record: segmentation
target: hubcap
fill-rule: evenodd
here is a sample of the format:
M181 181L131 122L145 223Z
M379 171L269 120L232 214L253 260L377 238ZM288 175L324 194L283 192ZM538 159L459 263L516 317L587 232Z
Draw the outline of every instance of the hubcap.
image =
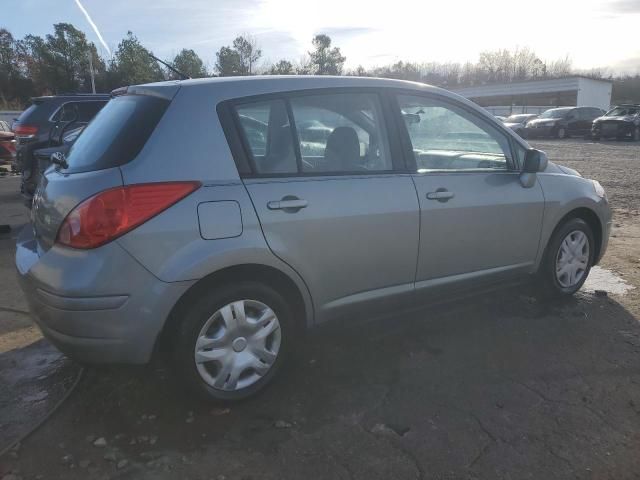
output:
M559 284L565 288L570 288L575 286L582 280L586 273L588 267L589 257L589 242L585 233L581 231L577 230L568 234L562 242L556 257L556 278Z
M198 336L195 347L195 365L202 379L209 385L219 390L234 391L249 387L265 375L272 367L277 357L281 343L281 331L279 321L273 310L262 302L247 299L233 302L217 310L204 324Z

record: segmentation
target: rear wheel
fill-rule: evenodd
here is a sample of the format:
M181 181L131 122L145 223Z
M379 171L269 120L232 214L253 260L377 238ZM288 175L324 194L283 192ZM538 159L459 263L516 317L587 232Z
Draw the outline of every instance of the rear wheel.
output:
M281 367L292 340L291 315L285 299L275 290L263 284L248 281L225 286L203 297L184 312L175 353L175 363L179 374L190 389L210 400L233 401L249 397L268 385Z
M594 237L590 227L583 219L573 218L558 227L552 236L547 246L543 260L538 272L537 281L540 292L545 296L556 297L573 294L582 287L588 275L594 259Z

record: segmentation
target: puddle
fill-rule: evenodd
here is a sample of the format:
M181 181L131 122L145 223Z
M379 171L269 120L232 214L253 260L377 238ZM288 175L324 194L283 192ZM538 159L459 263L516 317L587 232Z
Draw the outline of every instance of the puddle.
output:
M587 279L583 286L583 290L588 291L603 290L612 294L623 295L635 287L629 284L622 278L613 272L595 265L591 270Z

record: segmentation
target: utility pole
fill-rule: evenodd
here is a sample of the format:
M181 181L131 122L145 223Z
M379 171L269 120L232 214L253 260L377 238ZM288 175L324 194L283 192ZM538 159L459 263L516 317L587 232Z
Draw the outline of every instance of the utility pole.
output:
M92 57L92 53L90 49L89 52L89 66L91 78L92 91L94 95L96 93L95 82L93 66Z

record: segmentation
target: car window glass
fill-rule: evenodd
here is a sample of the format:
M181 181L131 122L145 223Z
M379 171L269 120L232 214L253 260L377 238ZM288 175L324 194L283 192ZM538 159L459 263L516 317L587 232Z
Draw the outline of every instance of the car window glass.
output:
M78 102L77 105L79 116L78 121L83 123L87 123L92 120L95 115L103 108L106 102Z
M253 162L256 172L262 174L297 173L297 164L291 127L289 123L287 108L283 100L270 101L242 104L235 107L238 120L244 137L248 152Z
M507 138L481 118L477 117L458 107L437 100L419 96L399 95L398 101L409 135L418 171L441 170L493 169L506 170L510 149Z
M89 123L70 150L66 160L69 165L67 172L78 172L93 171L122 165L134 159L142 149L170 103L162 98L143 95L123 95L113 99L102 109L98 113L93 121Z
M302 171L306 173L359 172L385 171L392 170L392 166L382 114L377 95L373 94L357 93L359 94L336 94L314 95L292 98L291 106L302 159Z

